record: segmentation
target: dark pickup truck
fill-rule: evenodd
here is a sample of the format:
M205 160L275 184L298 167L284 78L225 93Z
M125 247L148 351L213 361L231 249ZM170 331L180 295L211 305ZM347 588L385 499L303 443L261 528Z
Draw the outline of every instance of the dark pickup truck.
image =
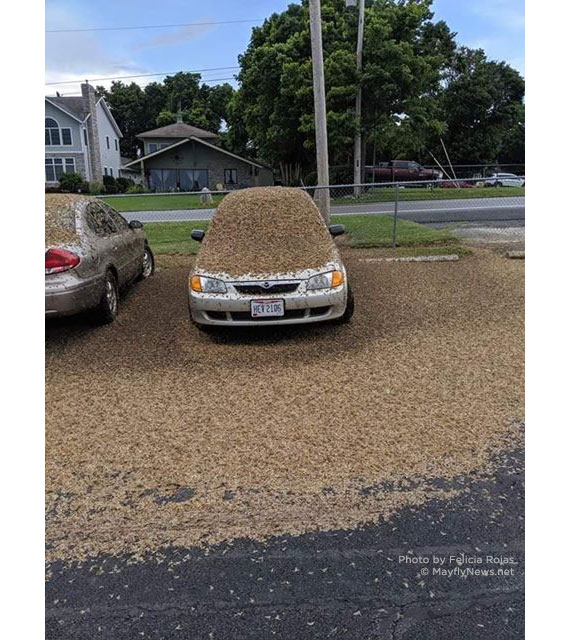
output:
M366 166L365 170L367 177L367 182L392 182L415 181L424 181L437 180L441 179L443 174L437 170L425 168L413 161L395 160L394 161L386 162L373 166Z

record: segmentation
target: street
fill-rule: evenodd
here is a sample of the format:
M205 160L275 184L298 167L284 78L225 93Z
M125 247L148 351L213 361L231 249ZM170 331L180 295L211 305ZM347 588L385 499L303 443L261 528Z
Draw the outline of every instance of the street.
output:
M398 217L420 223L431 224L466 222L481 223L510 221L514 227L524 223L525 213L525 197L476 198L451 200L417 201L403 201L398 204ZM188 210L126 212L122 214L128 220L138 219L142 222L153 222L202 220L211 219L216 209L192 209ZM392 215L394 211L394 202L332 206L332 215Z

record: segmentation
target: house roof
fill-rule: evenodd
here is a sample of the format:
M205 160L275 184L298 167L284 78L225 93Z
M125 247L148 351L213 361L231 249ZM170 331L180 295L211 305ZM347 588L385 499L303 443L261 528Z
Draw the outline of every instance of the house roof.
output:
M176 123L141 133L136 136L139 138L166 138L170 137L175 138L202 138L215 139L219 136L213 133L181 122L176 122Z
M207 142L194 136L190 136L173 144L141 157L124 164L122 168L129 168L130 166L158 155L191 141L194 141L227 155L257 167L262 168L268 168L259 163L237 155L230 152L216 145Z
M90 114L84 103L83 97L79 96L45 96L46 100L67 114L83 123L90 115ZM119 138L123 137L121 132L104 98L100 97L97 102L101 104L113 127Z
M86 119L89 114L83 103L83 98L78 96L70 96L66 97L60 96L46 96L46 100L69 115L82 122Z
M119 138L123 137L122 133L109 108L106 102L102 96L98 101L97 104L100 103L107 116Z

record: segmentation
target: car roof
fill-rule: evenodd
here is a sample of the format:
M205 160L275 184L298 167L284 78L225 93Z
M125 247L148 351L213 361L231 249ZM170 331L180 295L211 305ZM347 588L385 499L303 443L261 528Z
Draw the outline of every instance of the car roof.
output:
M199 253L196 266L199 270L211 273L221 272L238 277L247 274L289 273L322 267L336 258L336 250L330 234L317 208L309 195L300 188L274 187L259 187L233 191L222 200L213 218Z

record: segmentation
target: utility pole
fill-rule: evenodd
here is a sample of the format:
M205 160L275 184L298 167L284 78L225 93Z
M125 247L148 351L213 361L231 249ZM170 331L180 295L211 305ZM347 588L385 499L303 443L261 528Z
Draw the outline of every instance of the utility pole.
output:
M359 79L358 90L356 100L356 123L357 127L354 142L354 175L353 180L355 185L361 184L362 180L362 151L361 128L362 96L362 86ZM358 28L356 56L356 65L357 73L360 74L362 69L362 58L364 27L365 0L359 0ZM354 195L359 196L361 191L360 187L354 186Z
M330 224L330 205L329 178L328 152L325 89L321 23L321 13L320 0L309 0L311 42L315 121L317 171L319 188L315 192L315 201L326 224Z

